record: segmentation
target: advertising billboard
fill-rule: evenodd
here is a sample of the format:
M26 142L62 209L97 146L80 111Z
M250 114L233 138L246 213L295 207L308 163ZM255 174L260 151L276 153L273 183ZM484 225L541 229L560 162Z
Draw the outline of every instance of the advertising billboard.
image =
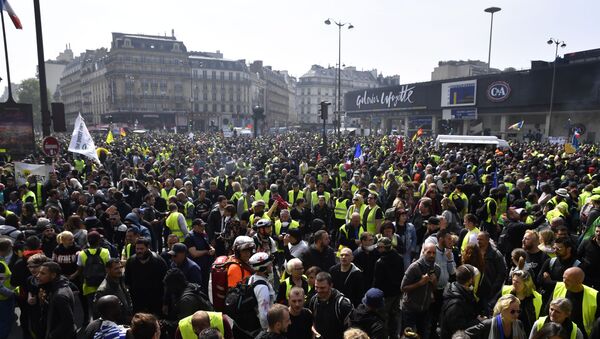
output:
M463 81L447 83L443 83L441 86L441 107L471 106L476 104L477 80L466 80L468 81Z
M34 140L32 104L19 104L12 102L5 103L0 103L0 152L10 154L14 156L33 154L35 147Z

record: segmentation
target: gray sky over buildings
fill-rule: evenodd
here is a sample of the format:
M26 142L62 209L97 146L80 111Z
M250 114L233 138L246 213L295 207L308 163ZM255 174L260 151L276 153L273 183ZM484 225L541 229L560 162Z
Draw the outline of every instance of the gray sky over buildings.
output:
M503 69L507 67L528 68L531 60L553 60L554 48L545 44L549 36L567 41L567 48L558 50L560 54L600 47L600 27L597 23L600 1L567 0L478 0L420 0L415 1L395 0L307 0L299 1L277 0L223 0L219 1L177 0L168 1L144 0L41 0L44 35L45 59L54 59L69 42L75 56L87 49L110 48L111 32L135 33L153 35L170 35L173 28L177 38L185 43L189 51L221 51L227 59L263 60L265 64L300 78L313 64L336 66L337 60L337 26L323 24L328 17L352 23L356 28L342 31L342 64L368 70L375 68L385 75L400 74L402 83L428 81L432 70L440 60L473 59L487 61L490 15L482 11L489 6L501 7L502 11L494 15L494 32L491 63L492 67ZM34 76L37 63L33 6L31 0L10 0L24 27L22 31L16 30L5 15L13 83ZM3 53L0 75L6 85L6 72Z

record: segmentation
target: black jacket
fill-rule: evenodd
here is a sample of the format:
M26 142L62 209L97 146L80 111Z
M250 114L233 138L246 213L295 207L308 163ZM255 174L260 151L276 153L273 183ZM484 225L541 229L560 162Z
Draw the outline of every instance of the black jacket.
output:
M364 331L368 334L371 339L386 339L385 327L385 323L381 316L375 311L371 311L365 304L361 304L350 314L350 324L352 327L356 327Z
M325 301L320 301L318 295L314 295L309 302L308 307L313 314L314 320L314 328L321 334L322 338L333 339L339 339L343 338L343 333L349 326L349 317L353 309L353 307L349 299L345 297L338 291L334 288L332 288L330 298Z
M337 264L331 268L329 272L332 277L334 287L348 298L349 298L354 306L358 306L360 303L365 291L364 288L364 282L363 273L356 265L352 264L348 274L345 278L343 273L341 271L341 264Z
M464 330L479 323L477 319L477 305L473 292L456 282L453 282L445 288L443 295L443 303L440 316L441 338L450 338L457 330Z
M401 294L401 285L404 275L404 265L403 258L393 249L382 253L380 258L377 261L375 265L373 287L380 289L384 292L385 297L393 297Z
M262 331L254 338L257 339L286 339L287 337L286 335L273 333L273 332Z
M375 264L379 257L379 252L376 250L367 251L360 247L353 252L354 259L353 263L359 268L363 271L363 274L365 286L365 290L371 287L373 282L373 276L375 268Z
M330 268L336 264L335 258L335 254L332 248L328 247L322 252L318 251L314 244L310 246L310 247L308 252L301 259L305 268L307 269L313 266L318 266L323 271L328 272Z
M54 281L42 287L46 293L46 300L42 304L42 318L46 325L46 334L45 338L52 339L75 338L76 334L76 328L74 320L74 296L67 278L61 276Z
M491 319L487 319L480 323L467 329L466 332L470 339L488 339L490 334L493 318L489 318ZM516 320L521 328L523 332L522 325L519 320ZM515 337L513 332L512 336Z
M502 254L490 244L484 256L485 263L484 282L481 286L489 286L490 291L479 291L479 294L482 298L487 300L498 293L501 289L504 283L507 272L506 263Z
M584 270L585 274L585 284L592 287L596 289L600 288L600 272L595 265L600 262L600 247L594 238L590 238L583 241L579 247L577 253L581 261L580 267Z

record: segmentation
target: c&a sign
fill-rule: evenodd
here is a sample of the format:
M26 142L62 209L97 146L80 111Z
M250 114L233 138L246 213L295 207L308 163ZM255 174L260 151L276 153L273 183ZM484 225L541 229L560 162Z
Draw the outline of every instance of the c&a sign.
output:
M488 86L486 93L488 99L493 102L501 102L507 100L510 95L511 91L511 87L507 82L503 81L495 81Z

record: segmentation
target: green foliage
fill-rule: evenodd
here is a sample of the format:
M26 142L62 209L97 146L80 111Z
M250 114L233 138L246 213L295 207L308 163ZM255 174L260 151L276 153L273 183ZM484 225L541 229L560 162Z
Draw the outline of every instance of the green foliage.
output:
M30 78L24 80L20 83L16 92L15 93L15 98L16 102L21 103L27 103L32 104L34 123L34 127L41 127L41 105L39 85L39 80L35 78ZM50 105L50 98L48 98L48 108ZM50 90L47 90L48 95L50 95Z

